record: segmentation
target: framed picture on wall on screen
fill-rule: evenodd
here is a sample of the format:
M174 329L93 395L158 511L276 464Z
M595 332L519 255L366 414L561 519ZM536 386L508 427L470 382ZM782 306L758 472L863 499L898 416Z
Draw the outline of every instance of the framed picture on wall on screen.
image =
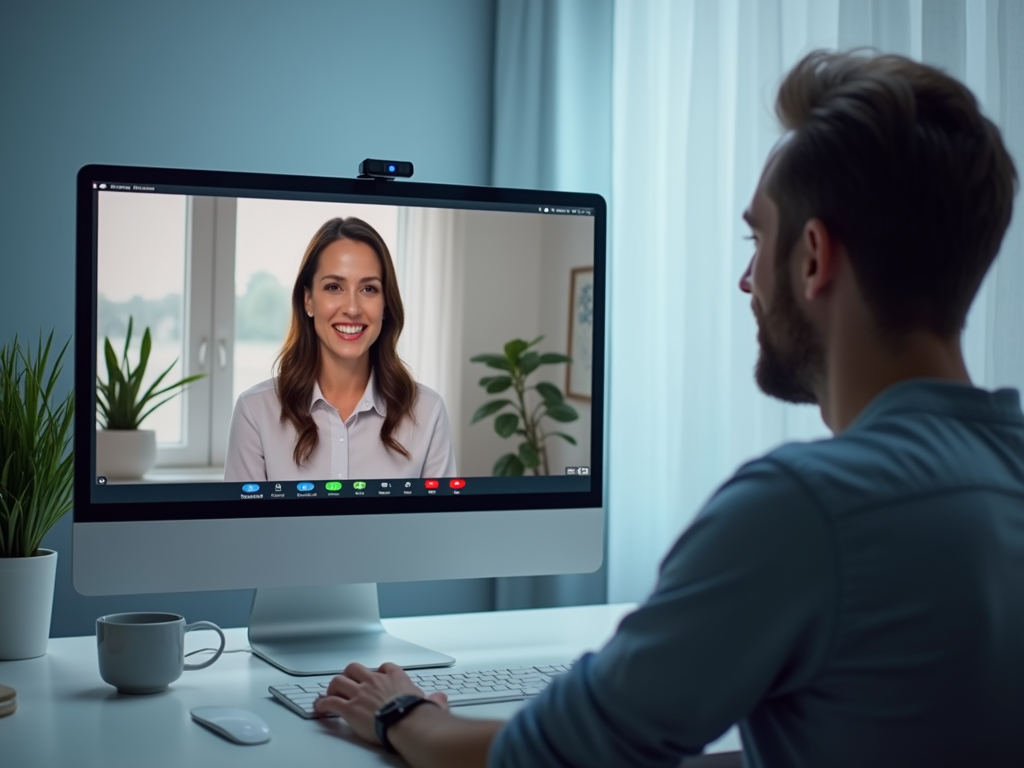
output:
M568 397L589 402L592 396L593 327L594 313L594 268L589 266L572 269L570 284L568 350L571 361L567 366L566 383L566 393Z

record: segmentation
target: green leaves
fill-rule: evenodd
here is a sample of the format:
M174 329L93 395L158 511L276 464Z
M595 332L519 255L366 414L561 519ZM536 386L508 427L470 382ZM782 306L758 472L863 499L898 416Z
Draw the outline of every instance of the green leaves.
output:
M530 342L517 338L505 343L502 354L478 354L470 360L501 371L501 375L481 377L479 384L489 395L510 391L509 399L494 400L481 405L472 416L471 424L496 414L494 425L495 432L504 439L517 436L523 439L516 452L503 455L494 463L493 474L499 476L519 476L530 470L535 474L548 474L548 461L545 440L551 436L557 436L572 445L576 445L576 439L563 432L544 433L540 420L547 418L564 423L579 419L576 409L567 403L561 389L551 382L540 382L532 386L527 386L527 378L542 366L569 363L572 359L566 355L552 352L541 353L533 349L544 337L540 336ZM507 408L512 410L502 413L497 413Z
M471 419L471 424L479 421L495 413L508 405L512 404L511 400L504 399L489 402L479 407Z
M571 358L567 355L554 353L546 353L541 356L540 362L542 365L555 364L568 363L572 362Z
M498 416L495 421L495 430L502 438L507 438L516 432L519 422L519 416L512 413L507 413Z
M173 384L160 388L161 383L174 367L176 360L156 378L143 394L139 395L152 349L152 340L149 328L145 329L141 343L138 366L133 369L128 357L133 329L133 319L129 318L128 329L120 362L108 337L104 343L104 357L107 373L107 381L97 378L97 403L100 423L105 429L137 430L144 419L159 407L180 393L185 385L202 378L206 374L199 374L187 377ZM169 393L167 397L154 403L156 399Z
M541 355L535 352L528 352L521 357L519 361L519 368L521 373L524 377L531 373L539 367L541 363Z
M528 442L520 443L518 454L520 460L525 467L535 469L539 466L540 460L540 456L536 449Z
M506 390L513 385L513 379L509 376L494 376L480 378L479 385L484 387L489 394L495 394Z
M506 359L511 365L515 365L523 351L525 351L531 344L521 339L515 339L505 344L504 351Z
M482 354L471 357L471 362L475 362L482 363L490 367L507 371L512 371L512 366L503 355L487 354Z
M496 476L522 476L526 469L537 469L540 462L540 456L530 443L524 442L518 447L518 454L509 453L504 455L497 460L492 470L492 474Z
M514 454L509 453L502 456L495 463L491 472L495 476L522 476L524 473L524 466L520 459Z
M41 334L34 353L30 344L23 348L16 336L11 344L0 347L0 557L26 557L34 554L45 535L72 506L73 454L71 450L74 402L71 390L60 402L54 402L54 392L70 341L66 343L50 366L53 337L52 330L44 345Z
M571 406L563 402L563 403L548 405L545 410L545 414L556 421L563 422L568 422L575 421L578 417L578 412Z
M564 401L563 395L556 385L545 382L541 382L534 386L546 404L551 405L558 404Z

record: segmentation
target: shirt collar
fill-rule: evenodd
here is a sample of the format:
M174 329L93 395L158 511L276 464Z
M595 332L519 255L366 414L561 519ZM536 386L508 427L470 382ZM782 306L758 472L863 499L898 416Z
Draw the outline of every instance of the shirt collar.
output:
M1024 416L1021 412L1019 391L1007 388L990 391L967 384L927 378L916 378L899 382L886 389L866 406L849 427L860 429L892 413L905 412L929 412L941 414L954 414L962 418L987 419L996 418L1024 425Z
M358 413L374 409L382 417L386 416L386 404L379 394L375 385L375 375L371 367L370 376L366 387L353 413ZM322 402L329 407L333 407L325 399L317 381L315 379L311 396L310 407L311 411L318 402Z

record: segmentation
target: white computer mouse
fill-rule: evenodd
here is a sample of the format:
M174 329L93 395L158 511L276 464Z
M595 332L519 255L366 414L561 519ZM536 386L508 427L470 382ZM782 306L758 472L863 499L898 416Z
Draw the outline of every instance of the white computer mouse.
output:
M190 713L195 721L233 742L245 745L254 745L267 742L271 738L269 728L262 718L252 712L239 708L211 706L193 708Z

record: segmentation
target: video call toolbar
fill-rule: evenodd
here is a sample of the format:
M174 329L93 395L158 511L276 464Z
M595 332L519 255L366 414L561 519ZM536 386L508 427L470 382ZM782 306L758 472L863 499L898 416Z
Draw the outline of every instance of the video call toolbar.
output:
M446 494L459 495L468 486L464 478L430 479L417 478L401 480L350 480L271 482L265 481L240 484L239 499L250 499L341 498L367 496L405 496Z

